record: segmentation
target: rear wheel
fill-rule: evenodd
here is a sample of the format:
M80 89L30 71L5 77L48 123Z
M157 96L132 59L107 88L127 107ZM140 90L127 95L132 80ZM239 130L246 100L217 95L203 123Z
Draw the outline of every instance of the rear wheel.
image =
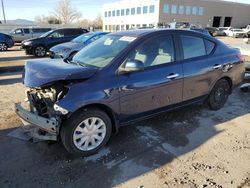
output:
M37 57L44 57L46 55L47 51L45 47L38 45L40 46L36 46L34 49L34 55Z
M61 128L61 140L67 151L74 155L86 156L91 155L95 153L105 145L108 141L111 135L112 129L111 121L108 115L104 112L98 109L87 109L87 110L77 113L71 116Z
M5 43L0 43L0 51L7 51L8 47Z
M223 107L227 100L230 93L230 85L228 81L224 79L220 80L216 83L209 96L208 101L209 108L212 110L218 110Z

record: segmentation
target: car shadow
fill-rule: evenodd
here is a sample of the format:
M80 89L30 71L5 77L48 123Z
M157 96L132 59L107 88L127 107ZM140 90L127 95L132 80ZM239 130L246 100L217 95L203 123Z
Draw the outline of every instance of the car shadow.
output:
M121 127L119 133L113 136L107 146L96 154L85 158L72 156L67 153L60 143L48 144L44 142L34 143L22 141L12 138L6 136L12 129L0 131L0 148L4 151L0 156L0 164L1 168L0 175L0 187L33 187L39 184L42 187L57 187L61 186L70 187L113 187L145 174L151 171L169 163L173 160L195 149L220 133L215 127L218 125L249 113L250 100L246 102L245 98L246 94L242 93L237 89L232 95L224 108L218 111L211 111L199 105L190 106L173 112L165 113L157 117L136 123L130 126Z

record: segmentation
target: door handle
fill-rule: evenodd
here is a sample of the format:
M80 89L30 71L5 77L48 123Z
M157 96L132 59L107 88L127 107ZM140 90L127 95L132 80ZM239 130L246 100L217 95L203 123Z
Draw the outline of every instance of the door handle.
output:
M217 64L213 66L214 69L218 69L222 68L222 65L221 64Z
M167 77L167 79L174 79L179 76L179 74L171 73L173 74L169 74Z

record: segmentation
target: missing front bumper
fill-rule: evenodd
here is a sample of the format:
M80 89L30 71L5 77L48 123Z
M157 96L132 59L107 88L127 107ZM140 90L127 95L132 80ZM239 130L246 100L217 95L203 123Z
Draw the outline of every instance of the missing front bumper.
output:
M21 119L24 125L24 129L26 133L32 137L42 140L57 140L57 136L59 132L59 128L60 122L55 118L45 118L31 112L23 108L20 103L16 103L15 106L15 108L16 112Z

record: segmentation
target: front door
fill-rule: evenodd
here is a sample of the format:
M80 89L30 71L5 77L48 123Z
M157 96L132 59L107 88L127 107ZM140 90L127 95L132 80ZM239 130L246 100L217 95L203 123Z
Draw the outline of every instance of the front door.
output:
M172 35L162 35L147 40L131 51L124 63L129 61L138 60L143 63L145 68L144 71L127 73L119 76L120 105L121 119L122 122L126 122L143 116L150 115L164 109L167 106L182 102L182 92L183 80L182 65L175 61L175 50Z

